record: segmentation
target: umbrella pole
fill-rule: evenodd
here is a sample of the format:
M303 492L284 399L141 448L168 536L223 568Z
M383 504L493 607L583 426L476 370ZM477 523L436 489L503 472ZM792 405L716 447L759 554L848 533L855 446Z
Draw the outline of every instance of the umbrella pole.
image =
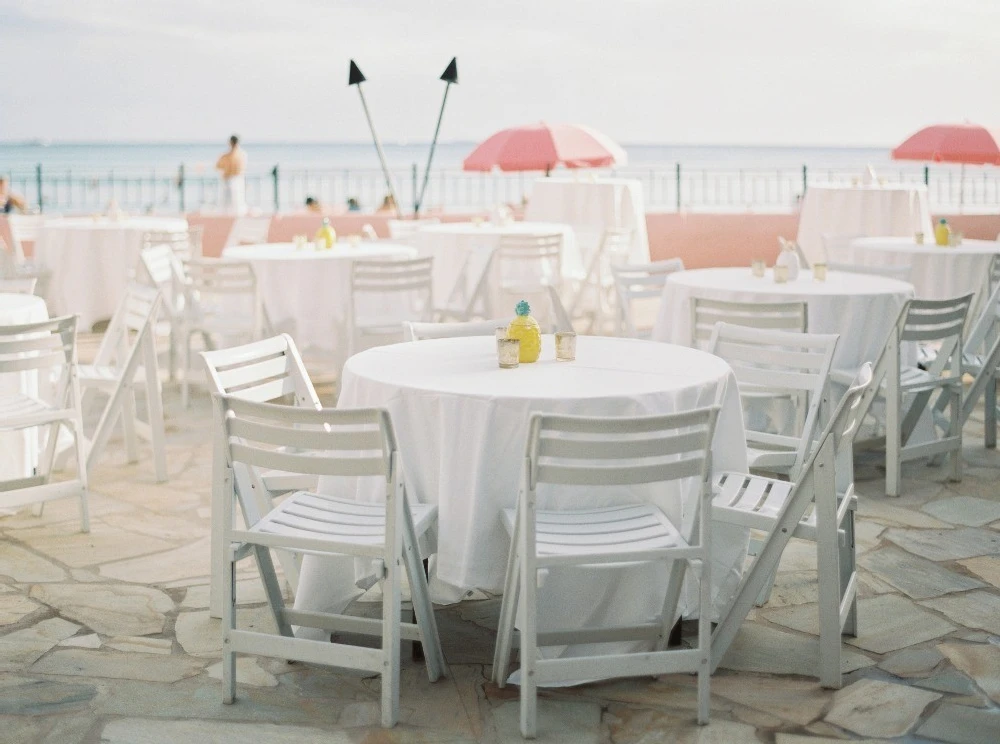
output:
M451 82L447 82L435 130L430 148L428 160L421 189L417 198L414 204L414 217L419 216L419 211L422 205L425 192L429 181L430 171L442 121L449 90L452 84Z
M964 185L965 167L965 163L961 163L960 180L960 205L959 213L962 214L964 213Z
M397 199L394 190L391 177L384 154L371 117L360 82L356 85L367 121L369 126L384 175L388 192L392 199L394 204L397 216L402 220L402 213Z

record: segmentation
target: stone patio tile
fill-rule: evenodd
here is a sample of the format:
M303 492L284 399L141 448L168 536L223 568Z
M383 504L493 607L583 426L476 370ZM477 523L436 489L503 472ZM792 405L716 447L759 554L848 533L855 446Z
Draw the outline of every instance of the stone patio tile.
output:
M56 645L63 647L90 648L93 649L100 648L102 642L98 635L94 633L74 636L66 639Z
M105 677L156 682L173 682L201 673L204 661L181 656L160 656L148 654L124 653L77 649L57 649L33 665L30 671L41 674L93 677Z
M85 625L99 634L113 636L134 636L156 634L163 631L166 620L166 614L174 609L174 602L168 595L151 587L110 584L39 584L32 587L30 597L55 608L62 614Z
M102 576L140 584L164 584L184 579L197 578L202 579L210 574L210 538L206 537L180 547L160 553L104 564L99 569Z
M101 485L101 490L113 498L156 513L169 515L195 510L210 493L211 482L210 477L204 480L202 484L205 489L205 497L180 483L171 480L164 484L143 483L139 484L132 480L122 480ZM207 444L209 450L211 445Z
M755 677L726 675L714 677L712 681L712 694L725 698L748 708L763 712L782 720L804 725L818 718L831 698L830 692L823 689L816 682L784 678Z
M257 578L238 580L236 587L236 596L240 605L259 604L267 602L262 582ZM204 609L209 608L209 598L210 588L208 584L199 584L187 588L180 606L181 610Z
M698 726L693 713L687 716L651 710L612 705L603 719L610 730L611 740L615 744L708 744L760 744L760 739L756 738L754 726L713 716L708 726ZM549 740L542 738L542 708L539 712L539 742ZM500 741L514 743L525 741L518 734L516 740L513 735ZM513 706L516 714L516 706L509 702L507 706ZM514 732L518 731L515 719ZM560 738L551 741L567 741Z
M775 744L842 744L845 740L842 738L821 737L777 732L775 736ZM885 740L879 739L851 739L850 744L885 744Z
M177 640L188 655L203 657L221 657L222 639L221 620L210 617L208 611L198 611L194 612L182 612L176 617L175 632ZM268 607L251 609L241 609L237 611L237 627L261 632L278 633Z
M882 537L885 531L885 526L874 522L858 520L855 525L855 541L857 550L859 554L866 552L876 547L881 543Z
M928 678L914 681L915 686L940 692L952 693L965 696L976 695L976 688L971 679L954 669L948 668Z
M923 511L949 523L970 526L981 526L1000 519L1000 502L993 500L977 498L970 496L957 496L952 498L940 499L926 504L922 507Z
M905 598L893 595L880 596L858 600L858 615L859 637L846 639L847 643L878 654L884 654L937 638L956 629L950 623L919 607ZM793 607L761 611L761 616L774 623L799 631L818 635L818 609L816 605L801 605Z
M131 533L140 534L175 542L189 542L208 535L210 530L208 524L199 520L164 514L159 514L143 509L137 509L129 512L111 514L102 518L103 522Z
M983 583L975 579L948 570L931 561L913 555L896 547L886 547L859 557L859 564L912 599L922 599L936 597L953 592L965 591L982 587Z
M142 653L162 655L171 655L173 645L170 640L137 636L127 637L110 638L105 645L108 648L123 652Z
M52 618L40 622L32 627L12 632L0 638L0 671L18 670L33 663L61 641L74 635L80 626L59 618Z
M779 572L766 607L780 607L808 603L815 603L817 599L817 571L792 571L788 572Z
M79 533L79 524L65 523L21 530L16 537L34 549L69 566L79 568L130 557L173 549L177 544L142 535L135 534L108 526L94 519L91 533Z
M0 594L0 625L11 625L17 623L31 614L44 608L44 605L38 604L22 594L12 592Z
M301 726L290 726L261 723L243 723L201 720L172 721L156 719L126 718L106 723L101 733L101 744L175 744L179 742L197 742L201 744L230 744L241 741L257 744L354 744L354 740L345 733Z
M818 651L818 638L811 638L750 623L745 623L719 665L728 670L770 674L795 674L813 678L817 677ZM875 665L875 661L864 655L846 648L842 650L841 663L842 672L847 673L865 667Z
M276 677L260 667L257 658L241 656L236 659L236 677L237 683L254 687L275 687L279 684ZM222 680L222 661L207 668L207 675L213 679ZM374 722L376 725L379 721L378 716Z
M905 649L893 654L878 665L882 669L898 677L927 677L943 659L943 655L935 648L923 648Z
M866 522L870 521L892 527L907 527L921 529L941 529L949 527L949 524L915 509L901 506L896 503L891 503L884 499L875 499L859 497L857 516Z
M610 680L571 688L577 696L593 700L612 701L647 708L665 709L676 715L678 711L695 711L697 707L697 693L696 678L689 675L669 675L639 683L633 679ZM494 700L508 694L516 698L518 687L508 686L502 690L489 681L486 687L486 694ZM713 693L710 703L712 715L733 710L733 704ZM728 675L721 669L713 678L713 682Z
M603 738L600 725L602 713L600 704L591 702L571 702L540 697L538 701L537 718L538 740L557 744L601 744ZM487 733L493 735L498 743L523 742L520 732L519 701L513 700L501 704L491 711L485 726Z
M97 694L97 689L93 684L36 679L11 678L0 681L0 714L14 714L26 716L39 716L86 708L88 704Z
M20 539L22 531L28 529L51 528L57 525L68 531L79 530L80 520L79 501L67 498L46 502L42 516L35 516L31 507L26 507L13 515L0 517L0 529L16 539ZM132 506L108 497L95 487L93 479L91 479L92 488L88 500L88 507L92 521L105 514L131 510Z
M1 541L0 546L0 576L8 576L16 583L31 583L60 581L64 579L66 575L63 569L30 551L9 541Z
M961 596L923 600L921 604L939 611L955 622L969 628L978 628L1000 636L1000 599L997 595L984 591L973 591Z
M865 679L857 682L835 693L833 704L825 717L826 721L862 736L877 737L896 737L904 735L916 724L927 705L941 698L940 694L892 683Z
M917 730L917 735L953 744L996 744L1000 739L1000 711L990 711L958 705L942 704Z
M939 650L958 669L973 679L980 688L996 703L1000 703L1000 648L990 644L948 643L938 645Z
M982 556L957 562L996 588L1000 588L1000 558L993 556Z
M948 561L1000 553L1000 536L997 532L975 528L967 528L947 530L922 530L893 528L886 531L886 537L903 549L933 561Z

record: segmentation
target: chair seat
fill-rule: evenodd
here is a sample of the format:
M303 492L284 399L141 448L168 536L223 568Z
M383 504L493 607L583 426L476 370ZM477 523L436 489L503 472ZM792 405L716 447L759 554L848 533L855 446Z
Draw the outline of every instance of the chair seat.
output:
M303 491L294 493L255 524L248 532L330 541L345 544L369 546L383 544L385 540L385 505L359 502L349 499ZM409 504L417 538L425 533L434 523L437 512L436 504Z
M0 430L26 428L74 419L76 414L70 410L57 408L43 401L18 393L0 398Z
M536 529L537 551L539 556L619 554L626 556L631 551L645 551L669 548L683 548L689 546L679 532L661 510L649 503L580 510L536 511ZM507 509L502 513L506 529L513 536L516 509Z

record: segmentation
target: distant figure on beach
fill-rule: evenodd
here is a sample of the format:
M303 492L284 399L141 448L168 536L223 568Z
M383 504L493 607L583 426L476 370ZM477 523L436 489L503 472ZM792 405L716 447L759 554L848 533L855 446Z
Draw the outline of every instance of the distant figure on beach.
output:
M311 212L318 213L322 213L322 207L320 203L316 198L310 196L306 198L305 203L306 209Z
M23 197L15 194L10 191L7 177L0 175L0 212L7 214L15 211L22 212L26 211L26 203Z
M347 201L347 208L349 212L360 212L360 205L358 201L355 197L350 197Z
M247 210L245 196L245 180L244 175L247 163L247 157L245 152L239 145L239 138L235 134L229 138L230 150L222 155L217 162L216 169L220 171L222 182L223 210L240 215L245 214Z
M396 214L396 205L393 197L391 194L387 194L384 199L381 205L376 212L378 214L391 213Z

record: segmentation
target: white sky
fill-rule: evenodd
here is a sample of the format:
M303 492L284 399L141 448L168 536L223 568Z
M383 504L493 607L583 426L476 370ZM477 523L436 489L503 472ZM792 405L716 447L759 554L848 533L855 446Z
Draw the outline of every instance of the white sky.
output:
M625 143L892 145L926 124L965 119L1000 127L1000 0L0 0L0 141L45 138L54 140L215 141L236 130L248 141L367 141L368 135L356 92L347 87L348 58L354 57L369 80L364 87L380 134L385 141L429 141L445 84L437 79L452 56L458 56L460 84L450 92L442 140L479 140L501 127L543 119L586 123Z

